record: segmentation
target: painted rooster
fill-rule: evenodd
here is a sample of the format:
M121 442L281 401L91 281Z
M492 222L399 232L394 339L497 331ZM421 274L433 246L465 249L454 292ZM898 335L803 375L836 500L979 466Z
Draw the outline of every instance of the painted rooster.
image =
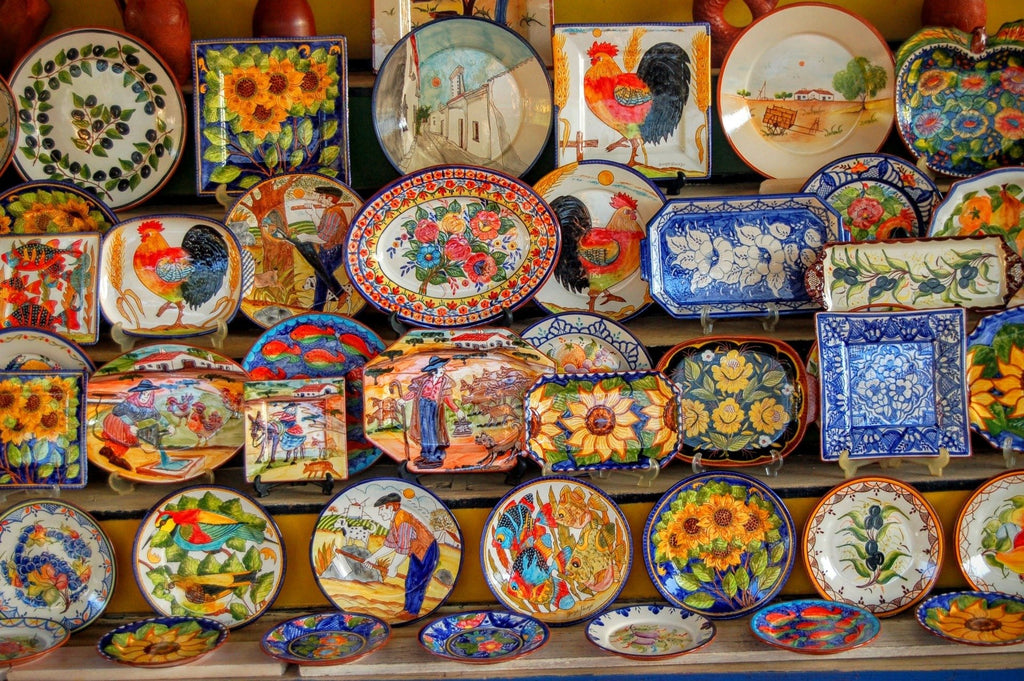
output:
M187 420L187 426L196 436L198 440L198 446L205 446L209 441L224 425L223 415L218 410L210 410L208 414L205 403L196 401L193 405Z

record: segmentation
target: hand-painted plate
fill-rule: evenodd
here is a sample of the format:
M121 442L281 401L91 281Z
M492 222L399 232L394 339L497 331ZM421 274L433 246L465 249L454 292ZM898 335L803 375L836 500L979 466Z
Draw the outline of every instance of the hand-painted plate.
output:
M793 521L784 503L765 483L744 474L728 472L705 472L685 478L668 490L655 505L648 517L643 534L645 567L658 591L671 603L710 618L735 618L752 612L775 597L788 579L796 553Z
M518 658L538 650L549 640L549 629L543 622L525 615L496 610L461 612L436 619L420 629L418 639L421 646L434 655L451 660L470 663L496 663Z
M605 651L635 660L657 660L679 656L698 650L711 642L716 634L716 626L708 618L685 609L660 605L639 605L623 607L606 612L592 619L588 624L585 632L588 640Z
M609 495L588 483L558 476L546 476L517 486L506 494L488 516L481 539L481 562L487 585L503 607L557 626L574 624L602 612L615 600L625 583L632 561L632 547L627 519Z
M876 154L859 154L842 158L825 165L810 176L800 191L818 195L841 216L846 237L852 240L866 240L925 236L931 222L932 214L942 198L938 189L928 175L899 157L880 153Z
M100 617L113 595L116 571L113 546L95 519L84 511L67 503L54 500L38 499L22 502L4 511L0 517L0 554L3 568L0 572L0 611L11 617L21 616L54 618L72 633L84 628Z
M11 187L0 193L0 234L72 233L79 232L107 232L118 220L113 211L95 196L71 183L42 180L22 183Z
M443 605L453 590L463 562L463 537L455 517L440 499L424 487L399 479L382 478L358 482L342 490L322 510L310 542L310 562L316 582L329 601L343 611L367 613L394 625L407 624L425 617Z
M327 612L299 616L276 625L265 633L261 641L261 647L266 654L283 662L299 665L331 665L351 662L379 649L389 640L391 629L384 621L365 613Z
M929 632L953 642L981 646L995 646L1012 645L1024 642L1024 598L996 592L962 591L935 595L920 604L916 611L917 621Z
M214 651L226 641L229 633L227 627L213 619L188 616L165 616L143 619L128 623L109 631L100 638L97 644L98 653L109 661L139 668L155 668L170 667L193 662Z
M363 425L363 364L385 350L385 344L375 332L359 322L340 315L324 313L306 313L287 318L268 329L254 342L242 362L242 366L252 380L275 380L279 379L345 377L347 445L349 475L360 472L375 462L383 452L369 443L364 434Z
M12 617L0 619L0 664L11 667L37 660L65 644L69 638L70 632L62 623L53 620L36 617Z
M1014 384L1020 384L1024 365L1024 307L1009 307L982 317L967 339L966 370L967 389L969 394L969 416L971 429L979 434L994 447L1001 450L1005 445L1016 451L1024 451L1024 426L1018 418L1018 411L1024 403L1024 396L1014 390Z
M942 528L933 508L911 485L878 475L853 479L836 486L820 500L810 516L803 533L802 552L813 586L823 598L863 607L879 617L888 617L909 608L927 595L938 579L944 552Z
M434 165L469 164L519 177L529 171L544 150L553 125L551 80L541 58L523 38L501 24L474 17L450 16L417 27L404 36L385 58L374 82L372 107L374 130L387 159L403 176Z
M860 647L869 643L880 634L880 622L876 616L864 608L834 601L814 599L799 600L775 602L760 609L751 617L750 626L756 638L771 646L801 653L818 654L832 654Z
M241 310L251 320L266 328L285 318L313 310L353 315L365 306L364 297L355 294L343 266L344 245L349 225L362 200L350 187L332 178L314 174L286 174L258 183L239 199L228 212L225 222L241 244L245 273L241 295Z
M354 286L375 307L413 325L439 327L476 325L492 320L526 303L550 276L558 257L560 240L557 219L550 207L528 186L511 177L480 168L461 166L443 166L406 175L391 183L366 202L353 221L347 244L345 267Z
M1024 472L1010 471L994 477L979 487L964 504L958 516L954 533L957 563L967 582L972 588L984 591L994 591L1024 598L1024 507Z
M179 489L157 502L140 524L132 548L132 564L136 583L149 605L160 615L184 614L193 617L212 619L230 629L241 627L256 620L272 606L284 581L286 564L285 549L280 531L274 519L251 497L228 487L200 484Z
M39 329L23 328L0 329L0 370L11 371L79 370L91 375L96 368L92 361L77 344L56 334Z
M4 172L11 160L16 148L18 126L16 101L13 94L6 80L0 77L0 175Z
M175 79L164 62L148 46L125 33L105 28L80 28L61 32L36 45L15 68L9 83L19 102L19 146L13 159L20 174L27 179L69 181L93 193L113 209L124 209L143 202L157 192L171 176L180 159L184 144L186 119L184 100Z
M646 236L646 225L664 204L664 196L653 182L627 166L605 161L584 161L553 170L535 184L534 189L549 203L561 226L561 251L552 276L536 293L534 301L550 313L570 311L598 313L613 319L622 320L639 314L651 301L648 284L641 278L640 265L641 242Z
M648 351L641 341L622 324L598 314L570 312L564 312L542 318L522 331L521 337L555 361L558 371L569 372L594 372L643 371L651 369L653 365Z

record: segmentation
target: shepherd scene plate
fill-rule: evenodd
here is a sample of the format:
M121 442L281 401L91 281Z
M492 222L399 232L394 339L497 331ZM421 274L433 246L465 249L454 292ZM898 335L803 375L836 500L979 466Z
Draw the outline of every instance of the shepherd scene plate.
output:
M801 599L770 604L756 612L751 618L750 625L755 637L771 646L802 653L827 654L842 652L868 644L880 634L880 623L876 616L862 608L838 602L814 599Z
M266 654L283 662L300 665L334 665L353 661L380 649L390 638L390 628L384 621L372 616L359 613L330 612L299 616L274 626L262 637L261 646Z
M953 642L981 646L993 646L1012 645L1024 642L1024 598L993 592L963 591L935 595L920 605L916 612L918 622L929 632Z
M1024 423L1020 422L1018 411L1024 402L1024 396L1014 390L1020 384L1024 363L1024 307L1009 307L982 317L967 339L966 376L969 399L969 416L971 428L998 450L1008 445L1014 451L1024 450Z
M140 668L155 668L175 666L195 661L219 648L228 638L228 630L223 624L211 619L186 616L167 616L140 620L120 626L104 634L97 644L98 653L109 661Z
M645 371L653 367L649 353L640 340L623 325L602 315L587 313L565 312L542 318L523 330L520 337L554 360L558 371L571 373L590 372Z
M698 650L712 641L716 634L716 627L712 621L698 614L684 609L660 605L641 605L624 607L606 612L592 619L588 624L585 632L588 640L605 651L632 659L647 660L671 658Z
M419 642L424 649L437 656L461 662L476 663L496 663L518 658L533 652L543 646L549 639L549 629L543 622L521 614L493 610L453 614L433 621L422 628L419 634Z
M15 68L10 82L19 104L19 145L13 158L19 173L28 180L68 181L92 193L112 209L125 209L147 200L162 187L175 170L183 150L186 124L185 104L178 85L165 64L147 45L124 33L106 28L81 28L61 32L36 45Z
M1024 472L1010 471L997 476L980 486L965 503L960 512L955 526L954 541L957 552L957 561L962 573L972 588L984 591L996 591L1024 598L1024 510Z
M35 617L10 617L0 619L0 663L12 667L39 659L65 644L70 636L68 629L57 621Z
M60 336L40 329L18 328L0 329L0 371L41 371L54 370L83 371L87 374L92 374L96 367L91 360L78 345Z
M112 210L90 193L68 182L34 181L16 185L0 193L0 234L35 234L48 233L107 232L118 220Z

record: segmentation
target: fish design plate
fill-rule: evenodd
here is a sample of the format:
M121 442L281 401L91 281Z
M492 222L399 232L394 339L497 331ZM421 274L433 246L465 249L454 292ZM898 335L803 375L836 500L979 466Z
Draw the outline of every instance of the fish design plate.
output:
M1024 510L1024 473L1010 470L987 481L975 490L960 510L954 530L954 540L957 562L967 582L972 588L983 591L994 591L1024 598Z
M291 664L316 666L341 664L353 661L378 650L388 641L391 631L387 623L375 617L363 613L328 612L299 616L276 625L266 632L261 641L261 647L266 654L277 660Z
M155 668L170 667L194 662L214 651L226 642L229 632L227 627L214 619L186 616L164 616L139 620L122 625L104 634L97 643L97 649L100 655L109 661L139 668Z
M41 180L21 183L0 192L0 234L33 234L48 233L107 232L118 220L113 211L97 197L69 182Z
M953 642L987 647L1019 644L1024 641L1024 598L996 592L970 591L961 591L935 595L920 604L916 611L917 621L929 632Z
M580 372L646 371L654 367L650 355L644 344L625 326L602 315L578 312L564 312L542 318L522 331L522 338L555 361L558 371L574 373Z
M52 370L83 371L87 374L92 374L96 367L91 360L77 344L56 334L39 329L23 328L0 329L0 369L7 371L43 371Z
M670 658L693 652L709 644L717 634L713 620L685 609L661 605L638 605L624 607L608 611L590 620L585 631L588 640L602 650L631 659L642 660L656 660Z
M877 617L866 609L845 603L816 599L802 599L791 601L782 601L770 604L757 611L751 618L750 627L756 638L771 646L800 653L819 654L830 654L850 650L866 645L876 638L880 632L880 623Z
M524 656L537 650L547 643L550 634L547 626L535 618L520 614L495 610L462 612L439 618L427 624L420 630L418 640L423 648L436 656L455 661L481 664L502 662Z
M12 667L39 659L65 644L71 634L64 625L54 620L35 617L5 617L0 620L0 663Z

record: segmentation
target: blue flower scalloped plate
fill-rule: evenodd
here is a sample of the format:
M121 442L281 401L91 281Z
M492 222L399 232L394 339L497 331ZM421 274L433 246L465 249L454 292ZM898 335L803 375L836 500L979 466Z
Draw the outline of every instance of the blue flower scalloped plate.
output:
M286 663L315 666L340 664L353 661L378 650L389 640L391 630L386 622L367 614L347 612L327 612L299 616L278 624L267 631L261 640L261 647L267 655Z
M461 662L482 664L502 662L524 656L537 650L547 643L550 629L542 622L526 615L495 610L485 611L462 612L439 618L427 624L420 630L418 638L420 645L429 652L440 657Z

